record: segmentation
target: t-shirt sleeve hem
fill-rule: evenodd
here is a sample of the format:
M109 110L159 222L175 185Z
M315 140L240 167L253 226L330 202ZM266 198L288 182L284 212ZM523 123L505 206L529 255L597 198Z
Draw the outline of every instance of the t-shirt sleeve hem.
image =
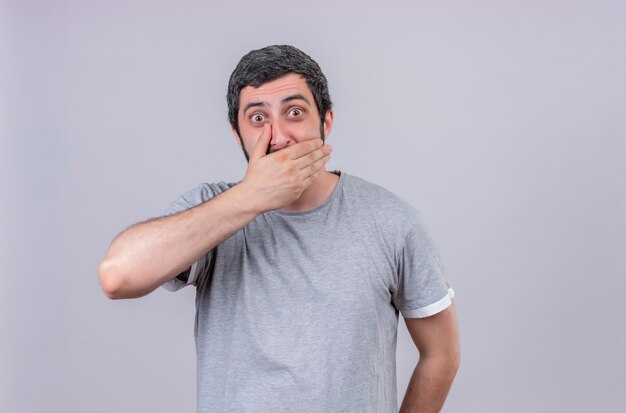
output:
M173 278L163 283L160 287L161 287L168 291L174 292L182 288L186 285L183 281L177 278Z
M451 286L449 287L446 295L441 299L434 303L430 304L426 306L415 309L408 309L400 310L404 318L421 318L430 316L438 313L442 311L448 307L452 302L452 298L454 297L455 293Z
M187 286L195 284L198 277L198 273L204 266L206 256L202 256L193 263L189 271L189 274L186 282L177 277L173 278L160 285L165 289L172 292L177 291L182 288Z

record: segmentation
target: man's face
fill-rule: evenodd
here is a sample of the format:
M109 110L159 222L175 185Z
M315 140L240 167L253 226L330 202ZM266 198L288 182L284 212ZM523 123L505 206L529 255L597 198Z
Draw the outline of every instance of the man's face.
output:
M323 136L320 136L322 125L318 110L311 92L304 78L300 74L290 73L281 77L265 83L258 87L246 86L240 91L240 103L238 117L240 136L232 129L238 142L242 147L245 157L249 163L249 154L254 148L258 138L262 132L264 123L270 123L272 132L268 153L274 152L299 142L319 138L325 139L332 129L333 117L332 110L328 110L324 120L323 129Z

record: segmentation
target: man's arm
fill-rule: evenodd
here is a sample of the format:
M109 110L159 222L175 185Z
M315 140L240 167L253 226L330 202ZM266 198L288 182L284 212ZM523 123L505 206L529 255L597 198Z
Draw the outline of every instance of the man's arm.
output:
M146 295L168 280L173 278L191 266L200 256L210 250L251 221L258 215L257 211L246 206L244 187L238 188L239 184L208 201L195 207L179 213L136 224L120 234L113 240L106 256L99 267L99 279L103 290L110 299L136 298Z
M460 362L460 343L455 309L453 303L444 310L432 316L421 318L404 318L409 332L420 354L419 360L409 382L406 394L401 406L400 413L433 413L441 410L459 366Z
M149 293L165 282L186 270L199 258L246 225L261 213L287 205L300 197L301 193L324 171L323 166L329 160L330 150L320 139L303 141L267 156L267 150L271 137L271 127L266 123L251 155L246 175L240 183L204 203L179 213L143 222L132 226L115 238L99 268L98 274L101 286L108 298L115 299L140 297Z

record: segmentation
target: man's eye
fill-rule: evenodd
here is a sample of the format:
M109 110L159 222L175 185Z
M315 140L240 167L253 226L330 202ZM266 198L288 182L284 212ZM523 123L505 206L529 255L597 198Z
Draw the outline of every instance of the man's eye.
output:
M303 111L299 108L293 108L289 113L290 115L294 117L298 117L302 115L303 113Z
M251 117L252 122L256 123L263 122L265 118L264 117L262 114L253 114Z

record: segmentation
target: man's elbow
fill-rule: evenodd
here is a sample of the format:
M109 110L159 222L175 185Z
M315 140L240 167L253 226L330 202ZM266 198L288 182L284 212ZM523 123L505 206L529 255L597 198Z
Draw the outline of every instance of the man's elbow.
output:
M143 297L156 289L160 284L141 282L140 280L147 278L139 274L135 274L132 279L128 276L131 272L126 269L121 269L110 259L105 259L100 265L98 271L98 275L101 287L104 293L108 298L113 300L124 299L133 299Z
M442 354L435 356L428 356L420 357L418 364L422 363L429 366L428 368L437 370L439 376L447 381L452 382L457 373L460 366L460 354L456 353L448 353L446 354Z
M450 347L444 352L438 352L435 354L426 353L420 354L420 360L422 359L427 360L438 365L443 372L444 370L452 377L454 377L460 367L461 360L461 356L460 347L457 342L457 344Z
M115 300L124 298L128 298L123 295L124 277L116 271L112 262L105 259L100 263L98 270L98 276L101 288L106 296L110 299Z

